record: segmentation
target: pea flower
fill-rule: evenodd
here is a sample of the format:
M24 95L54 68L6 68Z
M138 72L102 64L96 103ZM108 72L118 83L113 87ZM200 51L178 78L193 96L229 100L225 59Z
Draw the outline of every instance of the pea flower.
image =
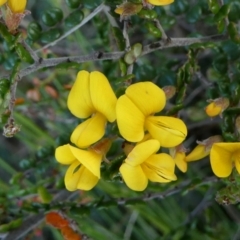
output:
M124 162L120 168L120 172L127 186L131 189L137 191L142 191L146 188L148 184L148 180L154 182L166 183L177 179L174 173L175 165L174 161L168 154L164 153L156 154L156 153L160 147L159 141L152 139L144 142L140 143L133 148L128 155Z
M141 82L130 85L126 90L125 94L120 97L117 102L116 108L117 122L119 130L121 134L127 141L134 142L139 142L144 138L145 130L147 130L150 134L153 139L157 139L162 147L173 147L179 145L185 138L187 134L187 130L186 126L183 121L177 118L164 116L152 116L156 113L162 110L166 103L166 97L164 92L156 85L151 82Z
M96 142L103 137L105 132L105 128L107 121L111 122L115 121L116 117L115 108L117 99L109 83L107 78L101 72L95 71L90 73L86 71L80 71L77 76L77 78L69 94L67 103L68 107L72 114L79 118L88 118L87 120L77 126L73 132L71 136L71 142L75 144L81 148L85 148Z
M237 172L240 174L240 142L234 142L230 143L220 142L222 143L217 143L213 144L213 145L210 152L210 161L212 169L214 173L217 177L223 178L227 177L231 174L233 167L236 167Z
M108 151L111 145L111 139L103 139L95 145L86 150L81 149L68 144L58 147L55 152L55 157L58 162L65 165L70 165L67 170L65 176L64 180L66 189L70 191L74 191L78 189L85 190L91 190L98 182L100 178L100 168L101 162L105 155Z
M147 0L145 1L153 5L160 6L168 5L173 3L175 1L173 0Z
M220 117L222 113L227 107L228 109L229 103L229 99L227 98L221 97L213 100L209 100L210 103L209 103L205 109L206 114L210 117L214 117L220 115Z

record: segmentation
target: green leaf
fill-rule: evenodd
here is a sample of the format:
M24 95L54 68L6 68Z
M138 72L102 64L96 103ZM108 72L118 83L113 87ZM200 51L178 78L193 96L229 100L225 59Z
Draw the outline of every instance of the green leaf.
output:
M42 29L41 25L37 22L31 22L28 26L27 30L28 38L34 41L38 40L40 36Z
M236 26L233 22L231 22L228 24L228 28L227 26L228 33L232 41L236 43L240 43L240 36L238 32L238 30Z
M230 10L230 5L228 4L224 4L219 10L214 17L214 19L217 23L218 22L222 20L226 17L227 17L228 14Z
M80 0L65 0L65 1L69 8L75 9L78 8L82 1Z
M50 27L55 25L63 19L63 13L61 9L57 8L52 8L50 9L46 12L43 14L42 19L43 23L47 26L51 26Z
M193 6L190 10L189 8L189 11L187 13L186 18L188 22L193 23L194 23L199 20L202 14L202 10L200 6L198 5Z
M84 18L84 14L81 10L77 10L73 12L66 18L65 17L64 23L67 28L71 28L75 26L80 23L83 19Z
M61 30L56 28L55 29L51 29L47 31L43 32L42 32L40 40L41 40L41 42L46 44L47 43L53 42L54 40L58 39L61 35Z

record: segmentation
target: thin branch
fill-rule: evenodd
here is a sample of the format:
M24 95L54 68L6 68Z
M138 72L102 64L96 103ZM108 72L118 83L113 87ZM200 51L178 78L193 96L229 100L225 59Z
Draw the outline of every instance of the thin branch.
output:
M110 53L96 52L92 54L79 56L67 57L44 59L38 62L33 64L26 68L21 70L19 74L20 79L25 76L35 72L43 68L48 67L53 67L59 65L57 64L73 62L80 63L92 61L115 60L117 60L124 56L125 52L123 51L121 52L112 52ZM152 52L162 49L177 47L188 46L194 43L214 42L225 41L228 37L224 35L213 35L205 37L197 38L171 38L171 42L167 42L163 40L146 45L143 48L142 56L146 55Z
M38 56L31 47L27 44L25 40L23 40L22 43L23 45L29 53L35 62L38 62L39 61L39 57Z
M161 25L159 20L158 19L154 19L154 21L156 25L157 28L161 31L162 35L162 39L166 41L167 39L168 41L168 37L165 32L162 26Z
M119 28L118 24L116 20L109 12L110 8L108 6L104 5L103 11L106 16L112 27L116 27Z
M44 213L40 213L36 215L34 215L29 217L25 220L24 221L20 227L8 233L8 235L3 239L6 240L17 240L22 237L26 235L29 232L34 229L44 220L45 215ZM53 202L57 201L61 201L72 198L74 195L75 197L76 192L71 194L65 190L60 192L59 193L55 198L53 201Z
M49 47L53 46L77 30L84 25L94 17L100 12L102 11L105 6L103 2L101 5L100 5L91 13L85 18L77 25L68 31L59 38L52 42L35 51L36 52L42 51L43 50Z
M123 29L123 35L125 39L126 47L126 51L130 51L131 50L131 46L130 41L127 30L128 30L128 21L126 20L124 20ZM127 71L127 75L132 74L133 70L133 64L130 64L128 67Z
M202 180L201 183L197 184L193 186L191 184L191 180L187 180L181 183L177 186L164 192L149 194L145 196L136 197L123 199L118 199L117 201L118 205L124 205L128 203L128 202L140 200L145 201L149 201L155 199L164 199L169 196L173 195L180 192L184 189L186 188L190 191L195 189L200 186L210 183L220 181L215 177L209 177Z

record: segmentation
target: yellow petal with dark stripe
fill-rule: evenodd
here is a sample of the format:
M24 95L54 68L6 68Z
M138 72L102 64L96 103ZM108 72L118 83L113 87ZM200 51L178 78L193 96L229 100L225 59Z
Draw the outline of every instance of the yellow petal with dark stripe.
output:
M72 153L78 161L82 164L94 175L99 178L100 178L100 168L102 156L93 151L88 150L84 150L71 146L70 147Z
M177 179L175 174L174 173L175 167L175 163L171 156L167 154L163 153L159 154L155 154L149 157L143 164L143 170L146 175L150 181L155 182L166 182L173 181Z
M154 139L157 139L160 143L161 146L166 147L173 147L178 145L182 142L183 142L187 135L187 130L186 126L183 121L177 118L161 116L150 116L146 119L145 126L146 128Z
M124 161L128 164L132 166L136 166L142 163L147 159L153 154L157 152L159 150L160 146L159 142L156 140L152 139L147 141L146 141L139 144L135 146L131 152L129 154L126 160Z

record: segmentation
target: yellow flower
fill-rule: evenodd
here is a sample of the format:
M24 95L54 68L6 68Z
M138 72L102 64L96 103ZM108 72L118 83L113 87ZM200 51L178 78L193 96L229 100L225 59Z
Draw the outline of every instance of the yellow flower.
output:
M69 144L64 145L57 148L55 152L55 157L58 162L65 165L70 165L65 175L65 180L64 178L66 189L70 191L74 191L78 189L85 190L90 190L96 185L100 178L100 168L101 162L105 155L108 151L111 145L111 139L103 139L95 145L91 147L87 150L83 150L76 147L74 147Z
M173 3L175 1L173 0L146 0L147 2L153 5L160 6L168 5Z
M90 73L86 71L80 71L77 76L77 78L69 94L67 103L69 109L75 117L84 118L90 118L78 125L71 135L71 141L79 147L83 148L87 147L102 138L105 132L105 126L107 121L111 122L115 121L116 117L115 108L117 99L109 83L107 78L101 72L95 71Z
M78 189L85 190L91 190L97 183L100 178L100 167L102 156L93 151L86 150L82 150L78 148L74 147L69 144L67 144L57 148L55 153L55 157L59 163L66 165L70 165L65 175L65 180L64 178L66 189L70 191L74 191Z
M219 143L214 143L210 152L210 161L212 169L215 175L222 178L227 177L231 174L233 167L235 166L238 173L240 174L240 142L226 143L223 142Z
M210 117L214 117L218 115L221 115L223 111L227 108L228 108L229 104L229 99L227 98L221 97L213 100L209 100L210 103L205 109L206 114Z
M148 184L148 180L154 182L166 183L177 179L174 173L175 165L174 160L168 154L164 153L159 154L155 154L161 146L158 141L154 139L151 139L136 145L128 155L124 162L120 168L120 172L127 186L131 189L137 191L142 191L146 188Z
M202 159L207 156L209 155L211 149L213 144L215 143L222 142L222 137L219 135L214 135L216 136L209 137L209 138L202 141L197 141L198 145L187 155L185 159L187 162L196 161Z
M151 82L141 82L130 85L127 89L124 95L119 98L117 102L116 108L117 120L118 127L121 134L125 139L131 142L139 142L144 138L145 130L149 132L152 138L157 139L163 147L173 147L180 144L185 138L187 134L187 130L186 126L183 121L177 118L164 116L153 116L153 114L158 112L162 110L166 103L166 97L164 92L156 85Z

